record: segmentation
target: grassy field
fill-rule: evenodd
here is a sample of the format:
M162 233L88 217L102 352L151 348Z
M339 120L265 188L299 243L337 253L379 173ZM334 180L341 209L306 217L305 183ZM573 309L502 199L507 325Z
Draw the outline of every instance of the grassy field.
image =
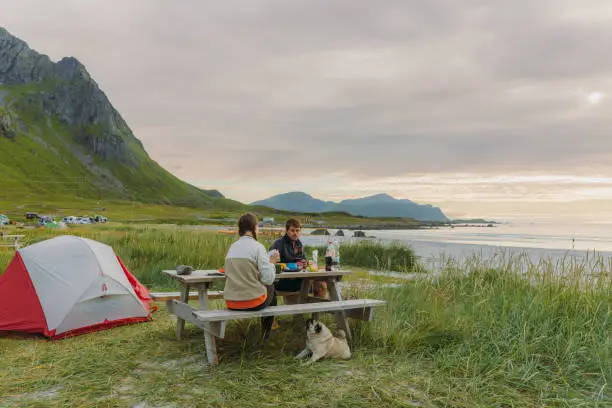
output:
M529 267L529 274L522 274L523 265L511 259L494 265L474 259L464 264L450 263L441 275L417 274L423 278L404 280L369 276L365 269L357 268L344 287L353 296L387 299L388 304L371 323L354 323L353 358L349 361L323 361L311 367L302 366L292 358L304 345L303 327L294 325L291 318L280 319L280 329L265 345L256 339L259 329L256 320L230 323L228 337L220 342L221 365L213 369L206 367L202 332L188 325L185 340L177 341L174 336L174 322L162 305L151 322L54 342L34 337L0 337L0 401L2 406L47 407L56 406L243 407L248 405L295 407L612 407L612 278L605 264L593 275L582 264L571 264L562 276L545 263ZM194 229L171 227L98 226L70 231L111 244L137 277L152 288L173 288L158 272L181 263L202 267L219 267L231 238ZM365 251L355 248L342 251L345 262L363 266L408 265L407 249L381 248ZM45 230L27 236L31 243L55 233ZM12 254L0 252L0 267L4 268ZM373 261L363 253L376 254Z
M0 213L8 215L13 220L23 221L27 212L36 212L42 215L52 215L59 218L72 215L78 216L100 214L105 215L109 220L122 223L199 225L206 224L220 225L225 224L234 226L240 215L247 211L255 212L260 218L273 217L277 223L283 224L288 218L297 218L303 223L311 223L315 220L323 223L325 227L348 226L371 228L383 226L391 226L405 228L416 228L424 224L413 219L385 218L370 218L351 216L345 213L326 213L316 214L298 213L276 210L260 206L250 206L233 202L229 200L218 201L212 200L209 204L198 207L152 204L133 201L102 198L96 199L73 197L68 201L59 192L57 198L51 194L45 194L45 200L41 201L39 195L34 194L13 196L6 195L0 190Z

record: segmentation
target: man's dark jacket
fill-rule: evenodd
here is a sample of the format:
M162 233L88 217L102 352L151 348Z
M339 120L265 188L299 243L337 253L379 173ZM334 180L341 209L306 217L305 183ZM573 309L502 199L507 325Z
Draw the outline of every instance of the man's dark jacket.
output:
M271 250L275 249L279 251L281 263L293 263L305 259L305 256L302 242L299 240L293 241L285 234L282 238L276 240L270 249Z
M302 242L299 240L293 241L285 234L283 237L275 241L270 250L276 249L279 251L281 263L293 263L305 259L305 256ZM297 292L300 290L302 279L299 278L295 279L283 279L275 283L275 290L287 292Z

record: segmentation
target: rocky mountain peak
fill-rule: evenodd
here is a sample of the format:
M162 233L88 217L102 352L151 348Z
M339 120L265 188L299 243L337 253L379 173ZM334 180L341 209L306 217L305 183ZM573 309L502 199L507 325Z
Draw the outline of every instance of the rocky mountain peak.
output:
M6 30L0 27L0 84L22 84L34 82L41 82L53 75L54 65L52 61L46 55L42 55L30 49L26 42L12 35Z
M90 81L92 80L84 65L77 60L76 58L72 57L65 57L55 64L55 73L58 78L65 80L73 80L77 78L80 79Z
M114 109L107 97L90 75L84 65L73 57L65 57L56 63L52 62L49 57L30 49L27 43L12 35L4 29L0 29L0 84L14 85L35 83L43 85L44 91L35 90L22 97L16 105L18 109L43 113L46 118L57 118L60 122L74 130L75 140L96 157L106 160L115 160L132 167L138 167L138 156L129 148L130 143L142 147L119 113ZM143 149L141 154L147 156Z

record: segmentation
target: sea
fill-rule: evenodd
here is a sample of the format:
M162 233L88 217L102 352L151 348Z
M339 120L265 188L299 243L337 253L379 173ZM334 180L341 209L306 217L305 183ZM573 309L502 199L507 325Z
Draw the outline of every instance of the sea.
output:
M411 247L425 264L431 266L439 266L444 259L452 258L460 262L475 257L484 260L503 257L519 257L528 258L532 263L549 262L556 264L570 260L574 262L592 262L594 259L612 266L612 224L602 223L582 223L576 222L568 223L547 221L533 222L518 221L496 224L492 227L480 224L426 229L402 230L366 230L367 239L387 243L397 242ZM301 238L304 244L316 246L326 245L329 237L309 235L312 230L305 229ZM364 240L364 238L353 238L353 231L343 230L344 237L335 236L338 230L328 229L333 239L343 243Z

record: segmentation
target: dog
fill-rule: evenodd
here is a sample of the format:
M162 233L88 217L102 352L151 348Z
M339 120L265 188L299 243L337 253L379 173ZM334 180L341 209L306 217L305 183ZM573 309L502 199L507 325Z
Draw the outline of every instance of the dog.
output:
M303 359L310 356L308 363L311 364L325 357L329 358L350 359L351 353L344 330L339 330L334 337L328 328L323 323L309 318L306 323L307 339L306 348L295 357L298 359Z

